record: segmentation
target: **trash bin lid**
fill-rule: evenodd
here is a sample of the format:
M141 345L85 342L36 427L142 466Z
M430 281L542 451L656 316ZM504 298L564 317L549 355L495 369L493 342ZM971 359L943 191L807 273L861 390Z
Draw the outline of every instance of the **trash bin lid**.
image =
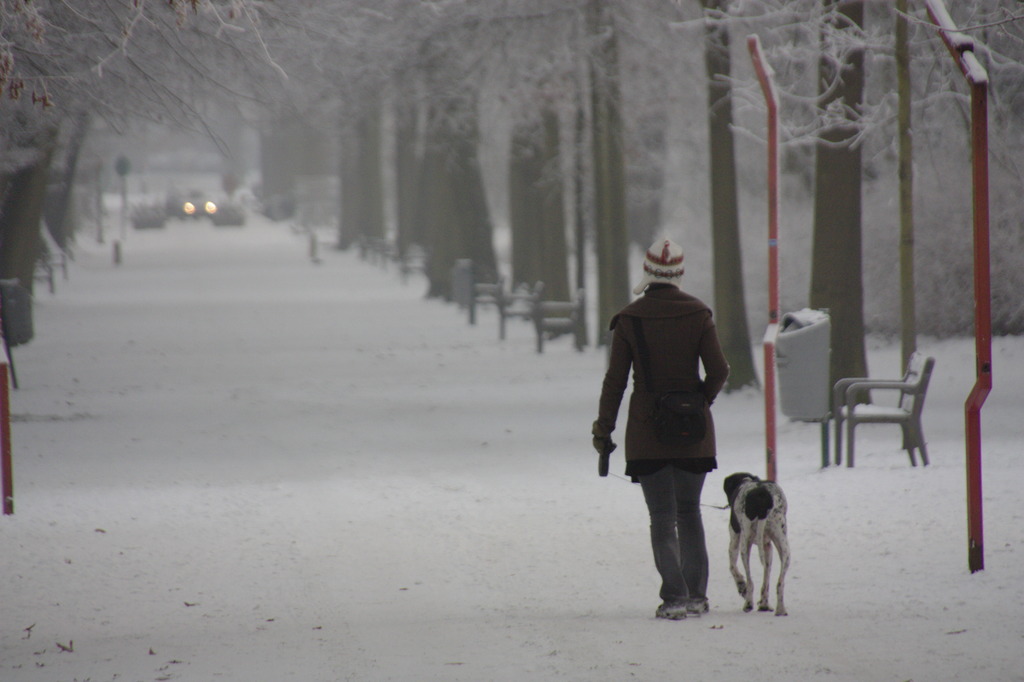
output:
M830 318L826 311L806 308L797 311L785 313L782 318L781 330L794 329L799 329L821 323L828 322Z

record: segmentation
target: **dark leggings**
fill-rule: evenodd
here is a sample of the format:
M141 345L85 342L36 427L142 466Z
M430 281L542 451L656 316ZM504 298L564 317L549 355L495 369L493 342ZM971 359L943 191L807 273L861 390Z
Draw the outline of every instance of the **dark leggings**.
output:
M656 567L662 579L660 594L662 600L669 603L705 599L708 579L708 561L705 537L700 508L700 497L706 474L689 473L669 464L655 473L639 477L650 516L651 539Z

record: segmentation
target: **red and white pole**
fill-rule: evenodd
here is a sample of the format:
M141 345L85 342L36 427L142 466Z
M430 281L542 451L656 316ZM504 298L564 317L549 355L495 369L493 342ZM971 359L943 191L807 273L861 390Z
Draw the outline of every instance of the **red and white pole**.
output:
M778 334L779 314L778 220L779 212L778 157L778 98L773 79L773 71L764 58L758 36L752 35L747 37L747 44L765 100L767 109L767 141L768 229L768 290L769 294L768 315L769 322L764 339L764 350L766 449L767 480L776 480L776 473L775 340Z
M13 473L10 430L11 421L10 414L10 367L7 361L6 350L0 345L0 478L2 482L0 486L0 493L2 493L2 507L4 516L14 514L13 485Z
M981 409L992 387L991 314L987 116L988 74L975 55L973 39L959 31L941 0L926 0L928 14L937 27L939 35L970 86L971 94L971 116L974 276L976 367L976 381L965 402L968 551L969 570L973 573L984 569L981 430Z

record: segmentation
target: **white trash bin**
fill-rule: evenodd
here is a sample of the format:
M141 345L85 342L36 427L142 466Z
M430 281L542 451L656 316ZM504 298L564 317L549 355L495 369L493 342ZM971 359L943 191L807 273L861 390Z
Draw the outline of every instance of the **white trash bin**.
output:
M830 342L831 328L830 317L827 311L806 309L783 314L776 341L775 354L781 410L784 415L792 419L802 421L824 421L829 418L830 406Z

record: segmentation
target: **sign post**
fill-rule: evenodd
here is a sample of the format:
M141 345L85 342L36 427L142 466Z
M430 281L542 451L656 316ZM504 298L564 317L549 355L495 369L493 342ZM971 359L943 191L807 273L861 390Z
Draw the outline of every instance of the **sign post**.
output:
M778 220L779 204L778 165L778 97L773 80L774 72L764 59L758 35L750 35L747 39L747 44L767 106L767 140L768 228L768 290L769 294L768 317L769 322L764 339L764 351L766 447L767 480L776 480L776 473L775 341L778 334L779 316Z
M122 155L115 160L115 170L120 179L121 206L120 225L120 237L122 241L126 238L128 213L127 198L127 177L131 170L131 162L126 156Z
M2 494L2 509L4 515L12 515L14 511L13 482L13 472L10 429L11 429L10 406L10 367L5 347L0 344L0 480L0 494Z
M975 321L976 381L965 402L966 458L968 534L968 567L972 573L984 570L981 429L981 409L992 387L991 314L987 116L988 74L974 53L974 42L970 37L960 32L948 13L943 0L926 0L928 14L938 29L939 35L967 81L971 92L971 121Z

